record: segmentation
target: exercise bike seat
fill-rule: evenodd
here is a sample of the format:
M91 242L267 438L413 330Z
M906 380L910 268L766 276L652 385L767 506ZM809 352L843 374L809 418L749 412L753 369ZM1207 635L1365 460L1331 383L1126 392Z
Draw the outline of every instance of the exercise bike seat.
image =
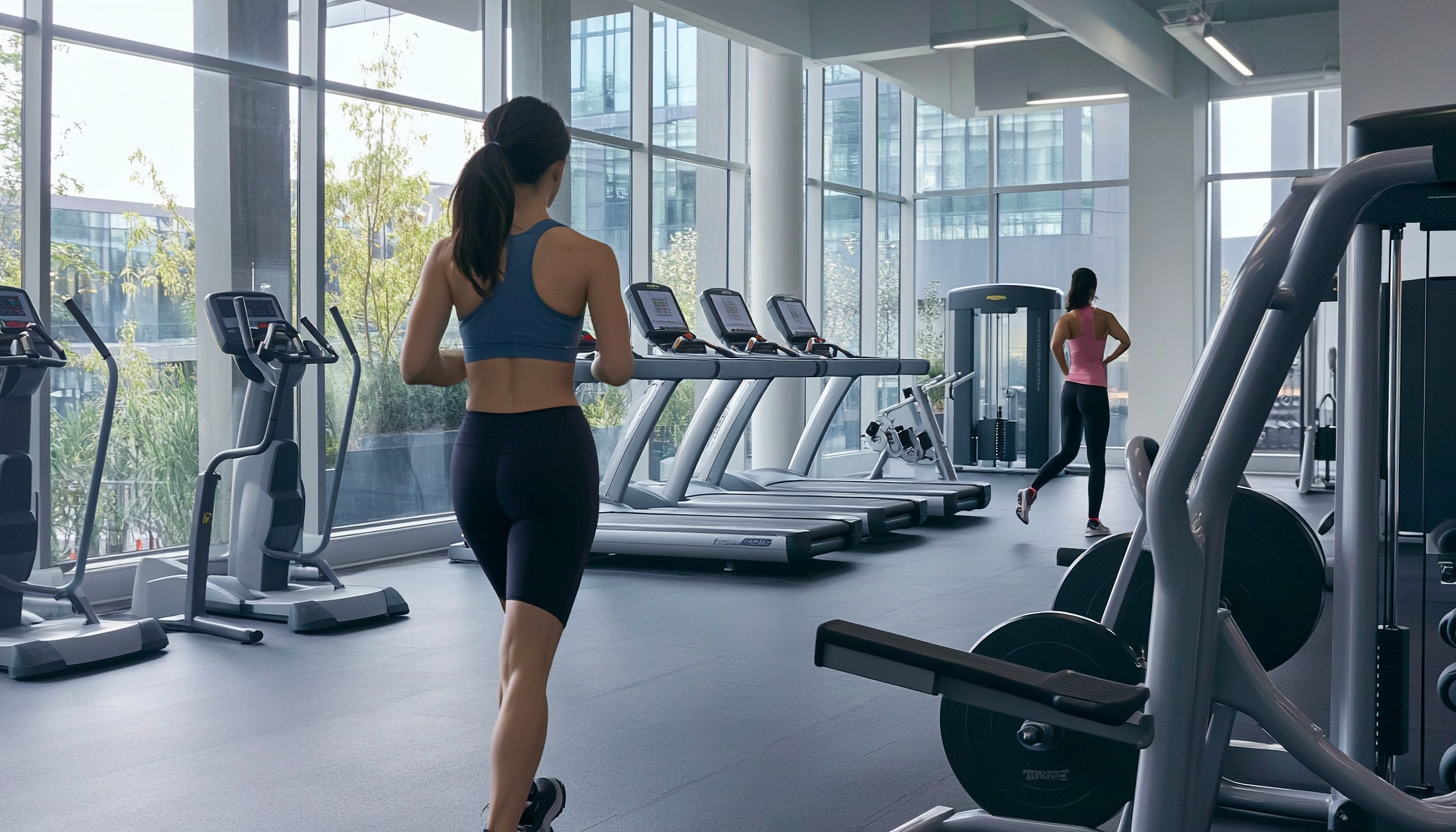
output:
M1070 671L1048 673L987 656L983 656L840 620L832 620L819 625L816 637L815 664L824 668L826 647L832 646L898 663L1049 706L1062 713L1108 725L1122 725L1139 711L1148 699L1149 691L1145 686L1124 684Z

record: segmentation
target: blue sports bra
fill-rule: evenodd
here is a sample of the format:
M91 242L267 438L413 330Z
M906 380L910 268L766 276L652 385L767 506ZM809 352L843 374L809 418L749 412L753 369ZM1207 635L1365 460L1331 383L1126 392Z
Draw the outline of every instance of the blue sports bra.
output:
M551 308L540 298L534 286L533 263L537 243L546 231L563 224L546 218L523 232L508 237L505 276L471 313L458 322L466 363L495 358L515 357L574 362L581 335L582 315L567 316Z

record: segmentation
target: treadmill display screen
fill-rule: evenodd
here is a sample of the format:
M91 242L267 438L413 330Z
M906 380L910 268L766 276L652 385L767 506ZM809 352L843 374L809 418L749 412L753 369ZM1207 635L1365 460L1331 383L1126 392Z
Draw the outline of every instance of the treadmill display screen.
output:
M688 327L678 303L670 291L658 290L641 290L636 293L649 323L653 330L669 330L677 332L687 332Z
M779 299L775 301L778 310L788 330L788 335L793 338L805 338L818 337L818 333L809 317L807 310L802 301L798 300Z
M11 292L0 292L0 322L18 325L34 322L25 302L19 293Z
M255 327L264 326L270 323L284 322L279 304L274 298L244 298L244 305L251 324ZM232 304L232 299L228 298L224 303L218 304L219 314L226 328L237 328L235 310Z
M725 332L755 335L757 331L753 323L749 312L741 296L734 294L711 294L710 297L718 317L722 324Z

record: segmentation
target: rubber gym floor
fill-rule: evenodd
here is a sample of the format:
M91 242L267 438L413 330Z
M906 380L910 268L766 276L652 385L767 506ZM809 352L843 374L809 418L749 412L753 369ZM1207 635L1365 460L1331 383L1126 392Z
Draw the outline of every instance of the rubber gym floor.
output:
M968 809L971 804L944 760L938 733L938 699L813 666L814 628L826 619L843 618L965 648L998 622L1049 605L1063 570L1054 563L1057 546L1081 546L1086 478L1064 477L1043 490L1028 528L1012 516L1014 494L1028 479L1000 473L990 509L820 559L803 569L747 565L729 573L717 562L606 559L589 567L550 682L551 730L541 770L566 781L569 800L555 832L886 831L938 804ZM265 643L249 647L200 635L173 634L171 648L153 659L25 684L0 678L0 814L7 830L75 830L480 830L488 790L489 740L496 709L496 651L502 614L480 569L433 555L346 574L345 581L398 587L413 609L405 620L323 635L296 635L267 622ZM1275 676L1318 723L1327 719L1329 634L1323 623L1303 652ZM1329 494L1298 496L1288 476L1257 476L1252 484L1290 502L1314 524L1333 502ZM1119 532L1131 528L1135 510L1123 475L1112 470L1102 519ZM1217 829L1316 829L1321 827L1224 812Z

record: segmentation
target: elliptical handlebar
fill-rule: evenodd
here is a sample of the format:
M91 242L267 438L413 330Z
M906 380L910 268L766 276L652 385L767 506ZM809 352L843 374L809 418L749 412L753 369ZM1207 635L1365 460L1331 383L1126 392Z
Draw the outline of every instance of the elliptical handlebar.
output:
M337 587L343 586L325 562L316 559L325 551L331 539L338 498L340 493L343 472L362 372L362 362L355 344L339 310L336 305L330 307L329 312L351 357L353 369L344 417L326 510L321 520L321 534L319 543L311 552L288 552L264 547L264 551L271 556L308 563L318 567L325 576ZM305 317L300 321L333 357L330 361L317 363L332 363L338 360L338 354L323 334Z
M337 305L329 307L329 312L332 317L349 354L354 357L358 356L357 348L345 323ZM317 336L321 341L325 340L321 334ZM312 332L313 327L310 323L309 327Z
M77 547L76 564L70 580L57 597L74 593L81 585L86 570L94 533L94 524L115 411L119 374L115 358L80 308L74 297L65 300L64 305L106 365L108 381L101 421L98 432L96 456L87 492L81 537ZM82 607L88 617L95 617L87 604Z

